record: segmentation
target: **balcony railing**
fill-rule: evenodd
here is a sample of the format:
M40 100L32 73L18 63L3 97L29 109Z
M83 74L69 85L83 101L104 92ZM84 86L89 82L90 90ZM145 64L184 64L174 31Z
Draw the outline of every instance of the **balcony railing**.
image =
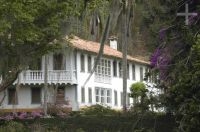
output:
M76 71L64 70L50 70L52 71L48 71L47 75L47 79L48 83L76 83ZM20 77L21 83L44 83L44 71L38 70L27 70L22 72Z

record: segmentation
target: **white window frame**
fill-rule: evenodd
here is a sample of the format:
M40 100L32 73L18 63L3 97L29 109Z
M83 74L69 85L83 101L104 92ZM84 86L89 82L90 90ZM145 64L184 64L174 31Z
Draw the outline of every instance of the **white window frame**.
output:
M107 59L104 59L104 58L100 60L99 63L96 68L95 73L95 82L110 84L111 82L111 61Z
M95 96L96 98L95 99L96 103L104 104L109 105L111 105L112 101L112 90L107 88L105 88L95 87Z

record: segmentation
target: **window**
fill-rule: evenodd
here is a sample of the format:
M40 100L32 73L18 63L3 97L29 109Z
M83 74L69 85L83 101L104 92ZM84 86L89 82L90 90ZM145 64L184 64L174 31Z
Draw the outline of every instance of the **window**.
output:
M130 77L129 72L129 64L127 64L127 79L131 78Z
M16 89L12 88L14 89L8 89L8 104L13 105L19 104L18 103L18 98L17 94Z
M91 72L92 67L91 56L88 56L88 72Z
M145 78L148 83L149 80L148 71L149 71L147 67L145 69Z
M100 102L100 89L98 88L95 89L96 98L96 102Z
M109 104L111 103L111 90L109 89L96 87L95 91L96 97L96 103Z
M119 77L122 77L122 65L120 61L119 64Z
M101 103L104 104L105 102L105 90L103 89L101 89Z
M81 72L85 72L85 58L83 54L81 54Z
M123 106L123 92L120 93L121 97L121 106Z
M53 57L53 70L64 70L65 68L65 63L63 54L59 53L60 54L54 54Z
M114 94L115 101L114 103L117 107L118 103L117 92L115 89Z
M135 71L135 65L133 63L132 68L132 80L136 80Z
M85 103L85 88L83 86L81 89L81 99L82 103Z
M126 102L127 100L127 106L131 105L130 104L130 95L131 94L127 93L127 97Z
M117 62L115 61L113 61L113 76L116 77L117 75Z
M92 103L92 89L90 88L88 88L88 96L89 98L88 99L89 103Z
M31 88L31 100L32 104L40 104L41 102L41 88L35 87L36 88Z
M111 90L105 90L107 93L107 102L105 103L109 103L107 104L111 103Z
M140 81L143 81L143 77L144 79L143 74L143 67L140 67Z
M101 59L99 62L95 71L95 80L96 82L107 83L109 84L111 81L111 65L110 60L105 59Z

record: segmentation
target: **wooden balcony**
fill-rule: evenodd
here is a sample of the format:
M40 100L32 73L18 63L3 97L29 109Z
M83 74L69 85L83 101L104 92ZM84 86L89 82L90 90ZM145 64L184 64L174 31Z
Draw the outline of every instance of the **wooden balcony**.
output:
M68 83L72 84L76 84L77 83L76 76L76 71L64 70L52 70L48 71L47 79L49 84L64 84L62 83L66 84ZM40 70L26 70L28 71L23 71L20 75L20 80L19 82L23 84L40 84L44 83L44 71Z

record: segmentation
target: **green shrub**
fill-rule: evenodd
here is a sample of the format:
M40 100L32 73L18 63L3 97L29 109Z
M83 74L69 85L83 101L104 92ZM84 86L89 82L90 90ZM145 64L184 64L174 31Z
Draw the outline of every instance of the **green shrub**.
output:
M98 104L96 105L95 105L81 109L80 113L83 115L94 115L98 116L109 115L115 115L119 113L119 112L116 111L107 106L103 106Z
M137 113L143 113L144 111L148 111L149 109L150 101L147 95L148 90L145 85L145 84L141 82L136 82L138 83L133 83L130 88L131 94L130 92L130 97L132 97L134 101L133 103L133 107L132 110Z
M6 132L4 131L11 132L27 132L28 129L21 123L13 121L9 121L4 124L5 125L0 126L0 132Z

